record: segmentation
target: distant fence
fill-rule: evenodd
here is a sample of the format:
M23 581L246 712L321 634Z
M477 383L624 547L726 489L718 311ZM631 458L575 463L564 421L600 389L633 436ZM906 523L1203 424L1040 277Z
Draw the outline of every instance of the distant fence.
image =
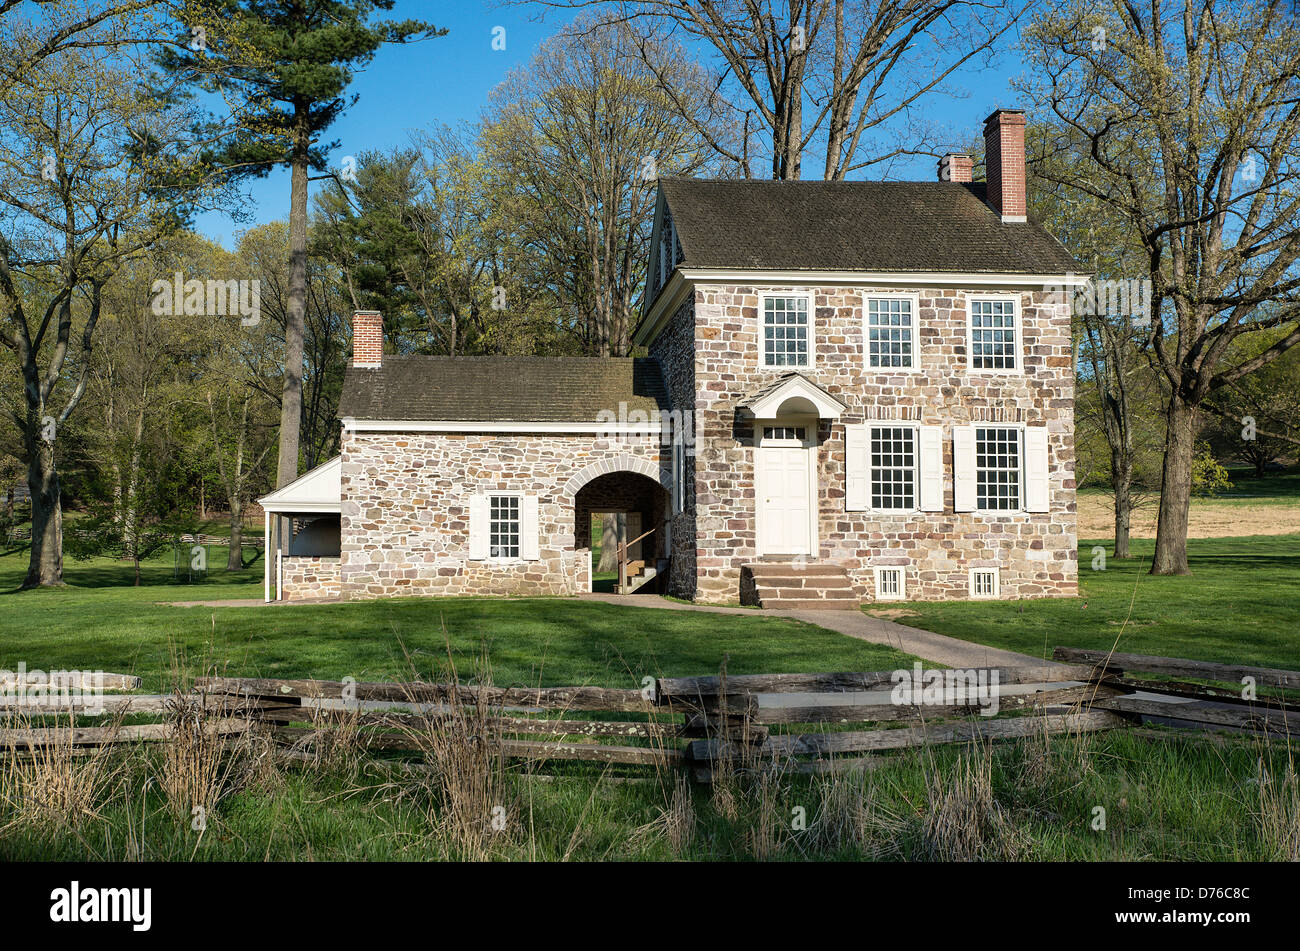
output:
M230 543L230 537L206 534L185 534L178 536L161 536L164 542L170 541L176 544L228 547ZM256 533L248 532L241 537L241 548L249 547L260 549L264 546L264 537L260 531ZM31 527L16 527L7 532L9 540L23 542L31 540ZM65 533L79 537L87 537L90 533L74 529L65 529ZM152 545L159 536L141 536L147 537Z
M352 741L368 751L421 751L423 738L456 723L474 726L466 741L490 743L501 758L540 761L581 761L635 767L688 768L696 780L711 782L718 767L813 772L862 764L880 752L918 746L1126 728L1146 722L1203 730L1224 730L1255 735L1288 735L1300 727L1300 707L1273 696L1251 695L1254 685L1278 690L1300 686L1300 672L1060 648L1053 655L1064 664L966 669L691 677L650 679L643 690L588 687L523 688L422 682L367 682L237 678L198 679L191 695L209 715L208 730L223 735L261 729L273 735L288 755L305 741L349 727ZM165 722L116 727L31 727L0 731L0 751L20 752L62 742L87 747L165 739L168 735L167 712L187 701L177 696L103 696L96 714L156 714ZM51 695L47 700L0 700L0 717L86 713L89 704ZM127 675L105 675L108 689L135 689L140 681ZM1235 684L1232 690L1183 680L1132 677L1132 672ZM12 680L0 684L8 696L18 684ZM945 695L954 681L966 687ZM918 673L924 682L907 684Z

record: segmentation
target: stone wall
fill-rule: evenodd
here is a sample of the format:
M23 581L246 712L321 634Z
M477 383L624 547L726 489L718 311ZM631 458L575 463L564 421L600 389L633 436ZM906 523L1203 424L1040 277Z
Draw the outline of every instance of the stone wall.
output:
M281 594L282 600L294 601L308 599L337 599L341 593L341 566L339 557L303 556L286 556L282 560L283 587Z
M658 435L610 436L563 434L360 433L347 431L342 442L342 586L344 598L359 598L409 594L440 595L564 595L587 590L590 551L576 549L575 494L593 479L614 471L637 471L668 485L670 458ZM470 560L470 497L493 491L520 492L538 497L539 559L526 561Z
M739 598L740 567L756 557L753 425L737 412L737 403L789 368L772 369L760 367L759 293L813 293L815 364L803 372L849 407L834 425L822 424L819 434L819 556L844 565L868 600L874 593L874 565L905 565L908 599L967 598L969 567L998 566L1002 598L1077 594L1076 527L1073 420L1074 380L1068 305L1045 292L1014 292L1021 304L1023 372L1012 374L973 373L966 366L966 291L958 289L886 288L919 294L919 371L868 370L865 359L862 288L775 286L697 286L694 297L695 478L693 492L698 601L733 602ZM944 427L945 512L892 517L845 511L845 453L843 424L893 418ZM984 421L1046 425L1049 433L1050 514L989 515L953 512L952 426ZM662 348L677 353L679 345L669 342Z
M689 294L661 332L649 345L649 354L657 359L672 406L683 413L692 413L688 420L693 435L688 441L684 460L683 511L676 513L670 511L672 551L667 592L677 597L694 600L696 593L696 494L694 490L695 469L692 407L696 399L696 341L695 300ZM667 463L671 468L671 454Z

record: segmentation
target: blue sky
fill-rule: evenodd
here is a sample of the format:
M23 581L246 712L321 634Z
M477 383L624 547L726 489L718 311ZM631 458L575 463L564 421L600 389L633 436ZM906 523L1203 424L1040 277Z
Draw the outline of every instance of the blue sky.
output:
M412 130L477 121L488 102L489 93L514 68L528 63L542 41L559 31L569 20L564 11L544 10L539 6L505 6L481 0L399 0L392 16L417 18L448 29L448 35L404 46L384 46L366 69L357 75L349 91L360 97L326 135L340 144L330 155L335 168L343 156L372 149L387 150L406 143ZM995 108L1018 105L1008 83L1020 66L1014 54L1004 54L992 69L971 69L954 78L948 86L966 97L934 96L926 113L933 121L953 129L956 143L980 134L983 119ZM244 186L250 197L244 208L256 225L288 217L289 175L283 168ZM196 219L197 230L231 249L238 232L251 224L234 222L225 214L206 214ZM928 179L934 174L932 160L920 159L893 171L893 177ZM493 28L505 27L505 50L492 50ZM809 174L819 174L820 159L809 155L804 161Z

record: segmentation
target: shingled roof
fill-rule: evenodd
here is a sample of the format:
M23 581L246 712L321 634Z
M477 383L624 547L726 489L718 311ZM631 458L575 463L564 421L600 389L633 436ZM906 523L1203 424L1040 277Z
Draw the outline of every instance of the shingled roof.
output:
M384 355L379 369L347 368L339 408L339 417L365 420L524 422L528 421L598 423L601 410L618 413L623 402L629 412L639 410L652 414L670 406L656 361L646 358L519 357L503 356L468 357Z
M684 257L682 266L748 269L891 272L966 272L1057 274L1082 270L1063 246L1036 222L1005 223L985 201L985 185L944 182L850 182L669 179L662 179L659 185L671 211Z

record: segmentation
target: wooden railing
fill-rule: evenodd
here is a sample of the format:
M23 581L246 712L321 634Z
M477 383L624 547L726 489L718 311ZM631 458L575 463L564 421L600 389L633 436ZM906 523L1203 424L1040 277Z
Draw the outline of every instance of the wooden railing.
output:
M656 530L652 528L631 541L620 542L617 549L618 575L618 583L619 593L625 593L628 579L628 549L649 536L654 534ZM644 566L645 559L641 559Z

